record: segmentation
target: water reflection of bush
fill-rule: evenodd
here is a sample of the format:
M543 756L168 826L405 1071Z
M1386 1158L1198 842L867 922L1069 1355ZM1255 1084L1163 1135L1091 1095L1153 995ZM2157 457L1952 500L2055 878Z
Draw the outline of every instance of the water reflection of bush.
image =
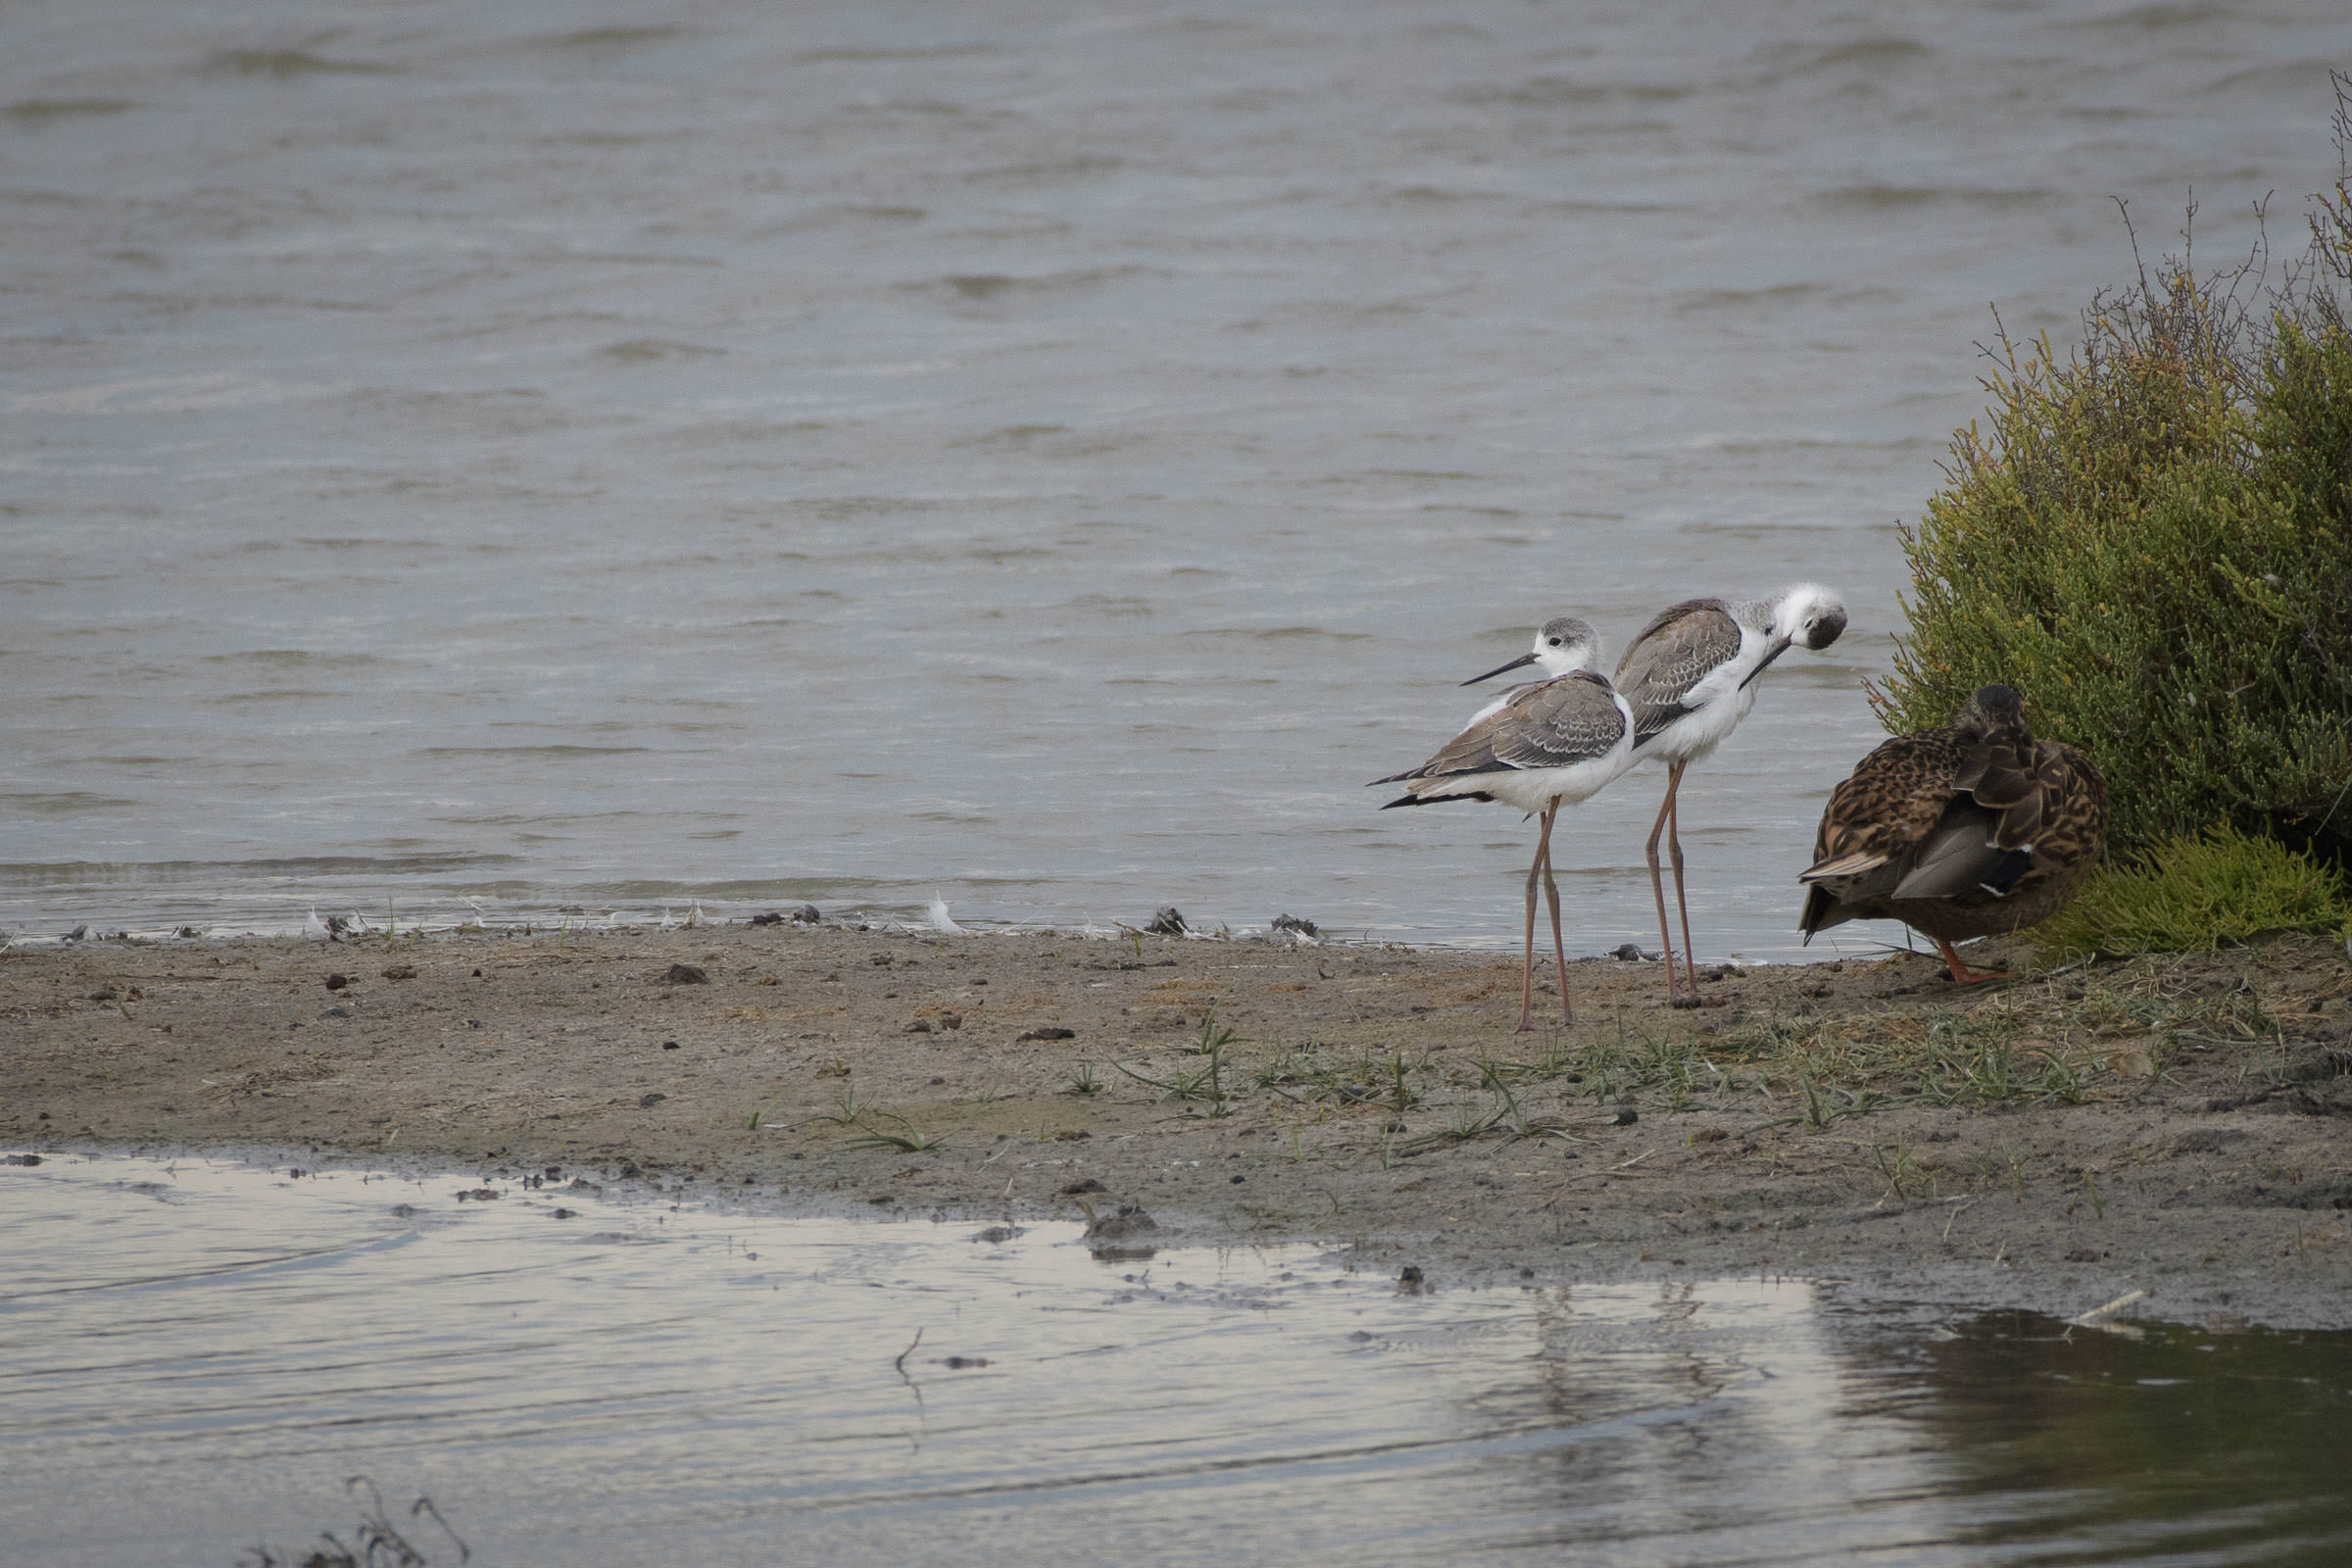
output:
M1893 1551L1888 1561L2016 1562L2028 1547L2035 1560L2143 1560L2143 1553L2253 1552L2264 1563L2341 1565L2352 1531L2352 1490L2343 1473L2344 1434L2352 1429L2352 1334L2219 1333L2167 1325L2127 1325L2122 1333L2076 1328L2034 1314L1998 1313L1952 1321L1927 1310L1851 1308L1807 1282L1722 1282L1530 1292L1526 1360L1467 1398L1473 1431L1506 1438L1472 1459L1484 1546L1567 1545L1608 1561L1710 1562L1825 1561Z
M2161 1536L2167 1552L2184 1552L2274 1539L2287 1552L2262 1561L2342 1564L2352 1537L2352 1483L2344 1464L2352 1448L2352 1333L2210 1332L2176 1325L2147 1325L2129 1335L2075 1328L2034 1314L2000 1313L1971 1319L1927 1349L1933 1426L1959 1468L1954 1484L1966 1493L2045 1494L2045 1503L1977 1527L1974 1539L1992 1544L2065 1533L2108 1540Z

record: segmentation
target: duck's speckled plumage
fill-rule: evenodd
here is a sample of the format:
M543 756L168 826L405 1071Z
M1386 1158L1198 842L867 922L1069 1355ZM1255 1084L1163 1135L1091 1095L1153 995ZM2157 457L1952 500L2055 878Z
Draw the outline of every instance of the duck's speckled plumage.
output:
M2104 778L2090 759L2067 745L2034 738L2026 727L2018 696L2006 686L1980 689L1948 727L1895 737L1878 747L1834 790L1820 821L1814 864L1799 877L1809 887L1799 924L1805 936L1854 918L1896 918L1941 944L2017 931L2047 917L2071 899L2096 863L2106 842L2107 805Z

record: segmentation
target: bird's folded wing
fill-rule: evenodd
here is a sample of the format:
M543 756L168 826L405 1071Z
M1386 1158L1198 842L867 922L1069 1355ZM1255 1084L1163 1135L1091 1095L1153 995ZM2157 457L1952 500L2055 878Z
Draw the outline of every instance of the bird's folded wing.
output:
M1418 768L1375 783L1528 768L1564 766L1605 756L1625 735L1625 723L1606 679L1589 671L1516 688L1503 703L1481 715Z
M1602 758L1620 743L1626 732L1625 718L1606 680L1587 671L1530 687L1530 696L1494 717L1512 722L1497 726L1489 743L1498 762L1523 768L1566 766Z
M2036 857L2046 866L2068 866L2094 862L2104 848L2107 829L2107 792L2103 775L2087 756L2062 743L2043 741L2036 743L2036 771L2042 781L2042 817L2036 833Z
M1834 791L1821 818L1813 866L1801 878L1810 882L1858 875L1906 856L1933 831L1953 799L1955 777L1962 760L1960 745L1950 731L1930 731L1891 738L1873 751Z
M2013 852L1992 841L1999 815L1964 797L1953 802L1912 860L1910 868L1892 889L1891 897L1901 900L1950 899L1984 889L1992 878L2009 870L2004 863Z
M1684 701L1703 677L1738 655L1741 644L1740 628L1720 599L1683 601L1660 612L1633 640L1620 662L1614 684L1634 709L1637 735L1648 737L1690 710Z
M1862 850L1818 862L1799 875L1800 882L1811 883L1856 876L1886 864L1886 855Z
M2030 849L2038 835L2053 785L2059 782L2045 767L2037 746L2020 731L1990 735L1972 745L1954 782L1978 803L1999 814L1995 836L2002 850Z
M2084 776L2096 772L2079 753L2051 742L2025 745L1975 748L1962 770L1978 777L1978 785L1955 798L1893 890L1894 899L1966 899L1980 893L2004 898L2095 855L2104 837L2104 792Z

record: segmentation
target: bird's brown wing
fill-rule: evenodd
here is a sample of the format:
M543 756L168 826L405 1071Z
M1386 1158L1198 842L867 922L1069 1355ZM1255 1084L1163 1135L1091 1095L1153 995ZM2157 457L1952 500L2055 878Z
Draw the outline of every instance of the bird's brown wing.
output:
M2003 847L1998 840L2004 817L1962 792L1951 799L1934 830L1911 852L1888 869L1900 873L1886 890L1891 897L1906 900L1960 898L2028 869L2030 858L2009 866L2009 858L2020 853L2019 846Z
M1500 719L1516 715L1516 722L1494 737L1493 749L1497 761L1523 768L1566 766L1602 758L1622 741L1628 725L1609 682L1595 672L1583 671L1539 684L1529 698L1493 716Z
M2021 728L1996 730L1963 742L1959 765L1952 779L1952 792L1933 831L1904 858L1890 896L1905 900L1949 899L1975 896L2004 897L2032 867L2032 852L2042 821L2044 793L2033 738Z
M1420 767L1374 783L1434 778L1513 769L1564 766L1605 756L1624 736L1626 724L1606 679L1592 672L1579 672L1514 689L1498 709L1461 731Z
M1738 654L1741 641L1740 629L1721 599L1691 599L1666 608L1638 633L1622 658L1615 678L1616 689L1626 696L1634 710L1637 737L1649 737L1689 710L1683 701L1699 680Z
M1953 730L1940 729L1894 737L1873 750L1832 793L1818 827L1814 864L1799 876L1803 882L1828 884L1842 897L1867 896L1889 889L1901 876L1906 858L1934 832L1953 799L1956 777L1967 759L1961 739Z
M2075 881L2104 848L2106 810L2104 781L2086 757L2058 743L2034 741L2019 732L1996 734L1973 748L1961 774L1979 781L1956 796L1943 822L1916 855L1891 896L1903 900L1943 899L1968 906L2016 899L2059 878Z
M2068 745L2044 740L2035 745L2035 773L2040 785L2040 817L2035 847L2036 871L2055 874L2094 864L2104 850L2108 824L2108 802L2104 776L2088 757Z
M1985 736L1971 746L1955 781L1956 788L1969 794L1977 804L1998 813L1999 819L1995 840L2004 852L2034 844L2039 833L2052 781L2044 776L2044 764L2038 745L2022 729L2002 729Z

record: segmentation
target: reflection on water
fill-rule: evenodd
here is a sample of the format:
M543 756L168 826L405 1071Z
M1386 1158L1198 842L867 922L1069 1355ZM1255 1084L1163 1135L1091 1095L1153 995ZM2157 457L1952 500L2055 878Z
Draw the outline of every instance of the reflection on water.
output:
M1960 1464L1966 1490L1988 1496L2032 1498L2027 1506L1980 1525L1975 1537L2062 1561L2167 1561L2344 1563L2352 1552L2352 1336L2206 1332L2153 1324L2137 1335L2074 1334L2032 1316L1995 1313L1967 1323L1928 1348L1938 1428Z
M222 1564L262 1541L290 1548L352 1522L343 1478L370 1475L393 1504L429 1494L485 1564L935 1560L944 1542L965 1562L1449 1561L1519 1551L1603 1564L2162 1562L2340 1562L2352 1537L2352 1493L2338 1463L2352 1405L2352 1336L2147 1328L2138 1338L2065 1330L2042 1319L1844 1301L1834 1288L1785 1281L1468 1289L1398 1286L1400 1253L1295 1245L1092 1257L1071 1223L1014 1227L770 1218L679 1191L619 1200L565 1186L71 1157L0 1172L11 1269L0 1303L0 1539L11 1562Z

